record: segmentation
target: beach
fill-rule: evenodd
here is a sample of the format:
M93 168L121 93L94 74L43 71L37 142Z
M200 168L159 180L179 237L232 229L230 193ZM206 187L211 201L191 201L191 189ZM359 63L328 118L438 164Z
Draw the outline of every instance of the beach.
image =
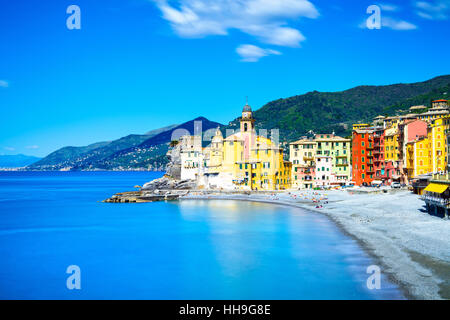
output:
M350 189L348 190L309 191L297 191L270 193L233 194L193 192L179 199L185 201L192 199L205 199L238 200L264 202L282 205L288 205L310 210L314 213L326 215L341 227L344 232L358 240L364 249L375 258L381 269L385 273L404 290L407 297L413 299L450 299L450 221L428 215L424 209L424 202L416 195L408 191L387 189L383 192L360 193Z

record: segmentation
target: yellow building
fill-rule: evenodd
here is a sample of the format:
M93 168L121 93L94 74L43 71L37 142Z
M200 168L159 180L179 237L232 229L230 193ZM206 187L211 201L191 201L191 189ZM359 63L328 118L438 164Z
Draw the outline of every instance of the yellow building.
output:
M364 123L361 123L357 124L353 124L353 130L357 130L367 128L371 126L370 124Z
M415 178L419 175L430 173L432 169L431 152L431 143L427 137L421 137L408 143L407 144L406 161L408 176L409 179Z
M397 128L399 123L401 122L401 118L398 116L395 116L391 117L387 117L383 119L383 122L384 128L389 128L393 127Z
M181 169L183 176L197 177L198 185L210 188L235 189L248 190L276 190L287 189L291 187L291 176L292 164L283 158L283 149L279 147L277 143L266 137L256 135L251 106L245 105L242 112L242 116L240 120L240 131L223 138L222 134L218 128L209 146L203 149L200 159L204 159L203 165L196 174L183 175L183 168L192 168L182 163Z
M439 99L441 100L436 100L432 101L431 108L426 112L418 115L419 119L426 121L430 123L434 120L440 118L447 116L450 114L448 101L443 99Z
M428 139L431 145L431 172L435 173L437 172L446 170L447 166L447 143L446 141L449 130L449 124L450 116L446 116L442 117L432 120L429 126L428 131Z
M296 189L311 189L315 186L314 182L315 176L315 160L317 147L317 143L313 140L304 138L294 142L290 143L289 159L292 164L292 187Z
M395 162L399 160L399 152L400 154L399 145L399 133L398 128L396 124L393 125L393 126L385 130L384 146L385 148L384 157L385 161L393 161Z

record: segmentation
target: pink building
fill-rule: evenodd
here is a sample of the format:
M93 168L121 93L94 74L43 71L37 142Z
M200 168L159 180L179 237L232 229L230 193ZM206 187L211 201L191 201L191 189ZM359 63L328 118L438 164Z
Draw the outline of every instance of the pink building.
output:
M406 158L406 149L407 143L415 140L422 136L427 136L427 129L428 125L426 121L415 119L417 120L411 120L399 125L400 132L399 141L400 153L400 157L401 161L399 161L399 165L398 169L400 170L401 174L401 181L404 183L408 183L407 179L408 173L407 175Z
M320 187L321 186L325 186L333 184L335 181L335 176L332 172L332 157L330 156L316 156L316 161L315 165L316 169L316 186Z
M294 180L299 182L298 184L306 189L310 189L314 188L315 184L314 182L315 180L315 167L313 166L300 166L295 168L294 175Z

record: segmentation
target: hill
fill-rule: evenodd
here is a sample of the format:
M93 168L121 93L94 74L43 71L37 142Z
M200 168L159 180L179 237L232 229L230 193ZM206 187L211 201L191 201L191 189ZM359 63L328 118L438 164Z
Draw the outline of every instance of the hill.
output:
M135 146L152 137L177 126L178 125L171 125L166 127L161 128L150 131L143 135L132 134L113 141L101 142L95 143L87 146L77 147L69 146L58 149L39 161L29 166L28 169L35 170L60 170L65 168L82 167L87 163L92 163L107 157L120 150Z
M142 169L155 170L162 170L167 163L166 155L171 141L178 138L180 134L193 133L195 123L201 122L202 130L214 129L222 125L219 123L210 121L202 116L193 120L184 123L180 125L173 125L151 131L144 135L131 135L109 142L101 142L83 147L64 147L48 155L48 156L28 167L31 170L138 170Z
M171 141L176 140L182 135L188 133L193 135L195 131L193 127L200 124L201 128L198 128L199 132L204 132L208 130L213 130L224 125L211 121L203 117L199 117L168 130L146 140L137 146L122 150L97 163L95 167L103 169L114 167L123 170L129 170L143 168L158 169L163 170L168 161L166 155Z
M273 129L278 127L281 141L292 141L312 130L317 133L335 131L335 134L346 135L350 133L352 123L368 121L378 115L393 115L408 108L412 105L421 104L429 106L432 99L443 98L450 94L449 88L450 84L450 74L422 82L406 84L397 84L381 86L359 86L348 90L337 92L321 92L315 91L284 99L279 99L268 103L254 112L257 128ZM238 129L238 119L236 119L223 129Z
M16 168L25 167L36 162L40 160L42 158L20 154L16 154L18 155L0 155L0 168Z

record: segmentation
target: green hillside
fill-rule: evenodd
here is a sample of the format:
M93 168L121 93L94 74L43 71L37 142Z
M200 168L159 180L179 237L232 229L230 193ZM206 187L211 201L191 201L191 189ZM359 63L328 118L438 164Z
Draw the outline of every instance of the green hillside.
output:
M70 167L82 168L87 167L96 162L108 157L121 150L136 146L149 139L175 127L178 125L171 125L166 127L161 128L150 131L143 135L132 134L113 141L95 143L87 146L77 147L70 146L59 149L37 162L27 167L32 170L59 170L63 168Z
M321 92L315 91L284 99L279 99L268 103L254 112L257 129L263 128L268 129L279 128L281 140L293 141L311 130L317 133L335 131L335 134L346 135L350 133L352 123L367 121L380 114L385 115L394 115L397 111L408 109L411 105L420 104L430 105L430 100L433 99L446 97L450 83L450 74L422 82L407 84L398 84L382 86L360 86L340 92ZM224 132L228 128L237 129L239 120L235 119L232 124L222 128Z

